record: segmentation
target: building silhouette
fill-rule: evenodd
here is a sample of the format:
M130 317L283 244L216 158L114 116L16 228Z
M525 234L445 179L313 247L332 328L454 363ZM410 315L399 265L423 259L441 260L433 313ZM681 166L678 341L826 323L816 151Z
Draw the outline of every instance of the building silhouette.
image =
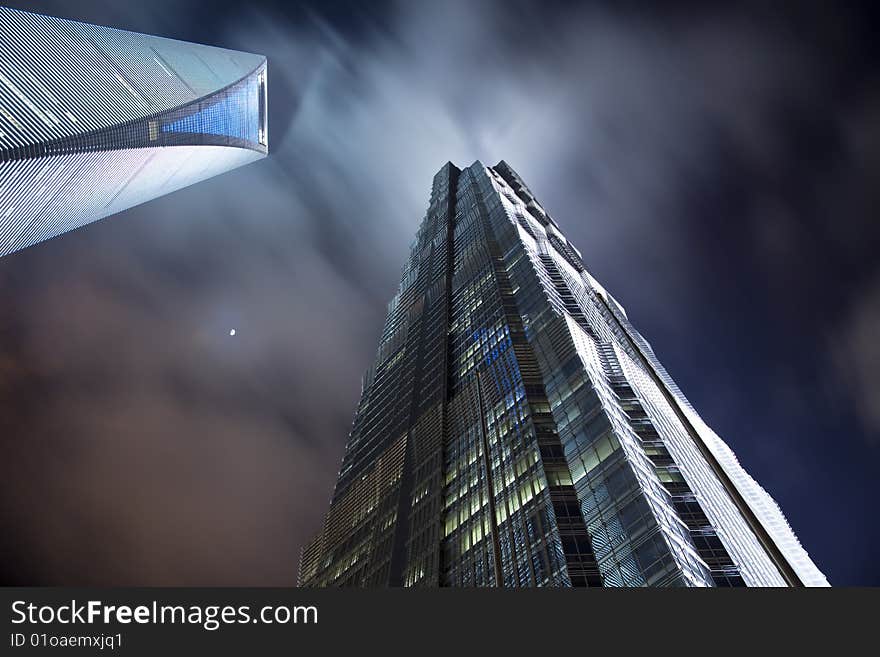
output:
M0 252L2 256L260 158L267 154L266 61L263 56L91 25L0 7Z
M586 271L580 255L514 171L504 162L489 168L477 162L462 171L448 162L434 178L429 208L415 238L396 295L392 298L374 364L364 377L361 397L324 527L301 554L299 584L306 586L828 586L826 579L803 550L773 499L744 471L727 445L700 419L615 299Z

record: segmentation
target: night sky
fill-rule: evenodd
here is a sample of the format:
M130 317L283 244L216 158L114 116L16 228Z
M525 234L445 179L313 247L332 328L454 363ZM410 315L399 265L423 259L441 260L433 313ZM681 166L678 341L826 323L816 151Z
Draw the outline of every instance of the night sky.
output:
M698 411L735 450L744 466L777 499L803 544L833 585L880 585L880 257L880 63L876 14L828 2L791 3L796 9L765 9L765 3L609 3L605 5L503 2L314 3L62 0L6 3L15 7L87 22L265 54L269 59L270 157L0 260L0 558L4 584L293 585L301 546L317 531L326 510L360 390L360 378L375 354L384 314L427 203L433 174L445 163L510 162L582 253L588 269L614 294Z

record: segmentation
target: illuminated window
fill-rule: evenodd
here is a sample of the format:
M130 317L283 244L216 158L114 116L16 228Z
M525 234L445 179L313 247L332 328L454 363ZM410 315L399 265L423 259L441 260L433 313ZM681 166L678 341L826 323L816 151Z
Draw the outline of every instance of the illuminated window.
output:
M163 132L211 135L231 137L255 143L264 143L265 138L264 121L260 109L264 102L264 86L261 81L262 75L257 79L252 79L215 97L210 98L193 107L194 112L172 120L161 127Z

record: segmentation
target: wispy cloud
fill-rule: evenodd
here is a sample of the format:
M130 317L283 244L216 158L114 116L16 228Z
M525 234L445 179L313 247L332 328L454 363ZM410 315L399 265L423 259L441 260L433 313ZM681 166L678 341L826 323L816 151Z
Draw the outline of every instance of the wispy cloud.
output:
M299 548L321 522L357 399L361 372L370 362L408 245L425 210L432 176L443 163L506 160L516 167L584 254L588 265L622 300L677 377L720 420L742 415L751 382L717 366L738 357L717 327L766 324L743 343L745 368L789 371L791 355L771 353L778 325L797 325L805 303L777 312L768 298L794 294L798 280L816 280L800 258L817 243L803 227L824 226L854 258L864 258L862 232L833 229L828 207L847 198L851 227L867 220L864 164L880 150L858 151L875 114L859 93L835 106L837 71L820 45L782 26L712 9L663 15L581 7L564 11L523 3L402 3L351 12L343 26L337 13L255 4L204 13L205 3L77 4L80 18L264 53L269 58L270 158L0 261L0 287L6 296L0 332L0 390L15 408L1 422L0 518L9 529L5 547L22 569L30 553L42 565L33 578L48 582L289 584L294 581ZM841 337L846 361L871 362L872 296ZM796 137L823 119L846 147L832 162L811 162ZM740 293L758 317L736 325ZM803 477L778 481L792 496L803 494ZM70 16L68 5L46 2L39 10ZM726 254L742 263L749 281L722 262ZM816 188L792 192L799 179L816 182ZM732 393L723 399L703 392L715 386ZM868 371L858 389L869 390L876 377Z

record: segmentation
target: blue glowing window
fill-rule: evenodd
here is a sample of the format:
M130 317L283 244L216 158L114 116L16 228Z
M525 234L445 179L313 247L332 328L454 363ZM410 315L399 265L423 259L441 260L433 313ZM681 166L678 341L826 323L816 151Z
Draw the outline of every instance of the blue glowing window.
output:
M220 96L202 101L197 111L181 118L170 121L162 126L162 132L215 135L232 137L256 143L259 142L261 122L260 111L260 92L258 78L255 76L239 86L229 90Z

